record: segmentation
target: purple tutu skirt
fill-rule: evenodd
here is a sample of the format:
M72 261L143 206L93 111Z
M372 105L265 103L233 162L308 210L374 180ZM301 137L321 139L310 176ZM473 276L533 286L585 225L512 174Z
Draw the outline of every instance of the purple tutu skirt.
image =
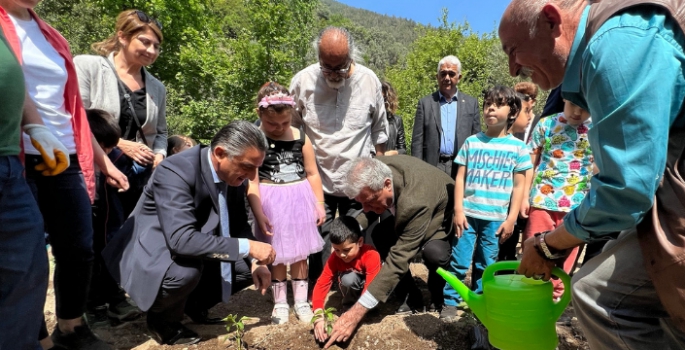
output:
M276 258L273 265L290 264L307 259L309 255L321 251L325 243L319 234L316 224L317 219L316 208L316 200L308 180L284 184L260 183L259 187L263 212L269 219L273 227L273 237L262 233L255 220L254 225L255 238L263 242L270 243L276 252Z

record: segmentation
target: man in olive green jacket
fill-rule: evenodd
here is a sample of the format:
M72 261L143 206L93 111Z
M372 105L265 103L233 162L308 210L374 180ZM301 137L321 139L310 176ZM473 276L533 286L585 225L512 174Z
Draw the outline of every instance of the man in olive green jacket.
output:
M338 341L347 341L367 311L381 302L386 302L393 290L404 276L409 272L410 261L420 252L429 271L428 283L432 301L438 308L441 304L442 292L445 282L435 271L439 266L443 267L448 264L451 252L449 240L453 237L454 181L442 171L416 158L402 155L372 158L360 158L353 160L346 170L346 195L362 204L365 213L383 214L387 209L392 215L389 225L385 223L376 226L372 235L381 256L385 256L381 270L354 306L337 320L326 347ZM366 216L360 215L358 219L363 227L367 227L373 215Z

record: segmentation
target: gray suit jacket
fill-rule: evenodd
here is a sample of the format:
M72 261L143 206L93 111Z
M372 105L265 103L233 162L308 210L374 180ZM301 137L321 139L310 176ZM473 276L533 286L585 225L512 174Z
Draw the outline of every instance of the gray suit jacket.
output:
M411 155L423 160L428 163L437 166L440 154L440 143L442 132L439 97L440 98L439 92L437 91L421 99L418 104L415 117L412 136ZM458 91L457 96L458 101L457 110L456 144L454 150L453 156L455 156L463 144L466 138L481 131L481 115L478 105L477 99Z
M404 155L382 156L376 157L391 169L393 176L393 187L395 202L395 223L394 232L389 232L387 236L388 241L397 241L392 247L379 273L368 287L368 291L379 301L386 302L389 296L401 279L409 270L410 262L427 242L432 240L445 239L453 233L454 193L454 181L446 174L437 168L426 164L417 159ZM368 217L363 214L356 217L363 229L368 227Z
M96 108L104 110L112 114L119 121L121 107L119 90L116 76L107 62L108 59L113 63L113 53L108 58L93 55L80 55L73 58L78 78L81 97L85 108ZM142 128L149 146L157 154L162 154L166 156L167 146L166 99L166 90L163 84L144 69L147 97L147 118ZM143 142L137 134L138 142Z
M148 310L154 302L166 272L174 259L183 258L234 261L239 259L239 247L238 238L252 238L244 203L245 187L227 187L227 196L231 238L222 237L219 228L220 221L217 186L214 182L207 157L210 147L198 146L162 161L154 172L134 210L116 237L107 245L102 254L110 272L143 311Z

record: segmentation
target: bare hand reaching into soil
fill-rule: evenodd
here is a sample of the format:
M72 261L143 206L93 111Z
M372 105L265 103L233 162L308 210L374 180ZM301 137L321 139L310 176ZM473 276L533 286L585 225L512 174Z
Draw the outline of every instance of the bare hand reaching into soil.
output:
M359 303L355 303L353 307L349 311L344 313L335 323L333 327L333 330L328 341L324 347L326 349L328 348L337 342L345 342L349 340L361 320L368 310Z

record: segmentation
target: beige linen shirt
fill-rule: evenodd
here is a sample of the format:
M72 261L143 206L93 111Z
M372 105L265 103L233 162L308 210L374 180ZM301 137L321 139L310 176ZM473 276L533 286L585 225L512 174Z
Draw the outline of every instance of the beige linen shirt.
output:
M318 62L297 73L291 82L290 90L296 102L296 112L292 124L297 127L302 125L314 148L325 194L343 197L343 173L341 169L348 161L360 157L370 157L375 150L375 145L386 143L388 139L387 122L380 81L372 70L355 63L353 72L341 89L333 89L327 85L321 72Z

